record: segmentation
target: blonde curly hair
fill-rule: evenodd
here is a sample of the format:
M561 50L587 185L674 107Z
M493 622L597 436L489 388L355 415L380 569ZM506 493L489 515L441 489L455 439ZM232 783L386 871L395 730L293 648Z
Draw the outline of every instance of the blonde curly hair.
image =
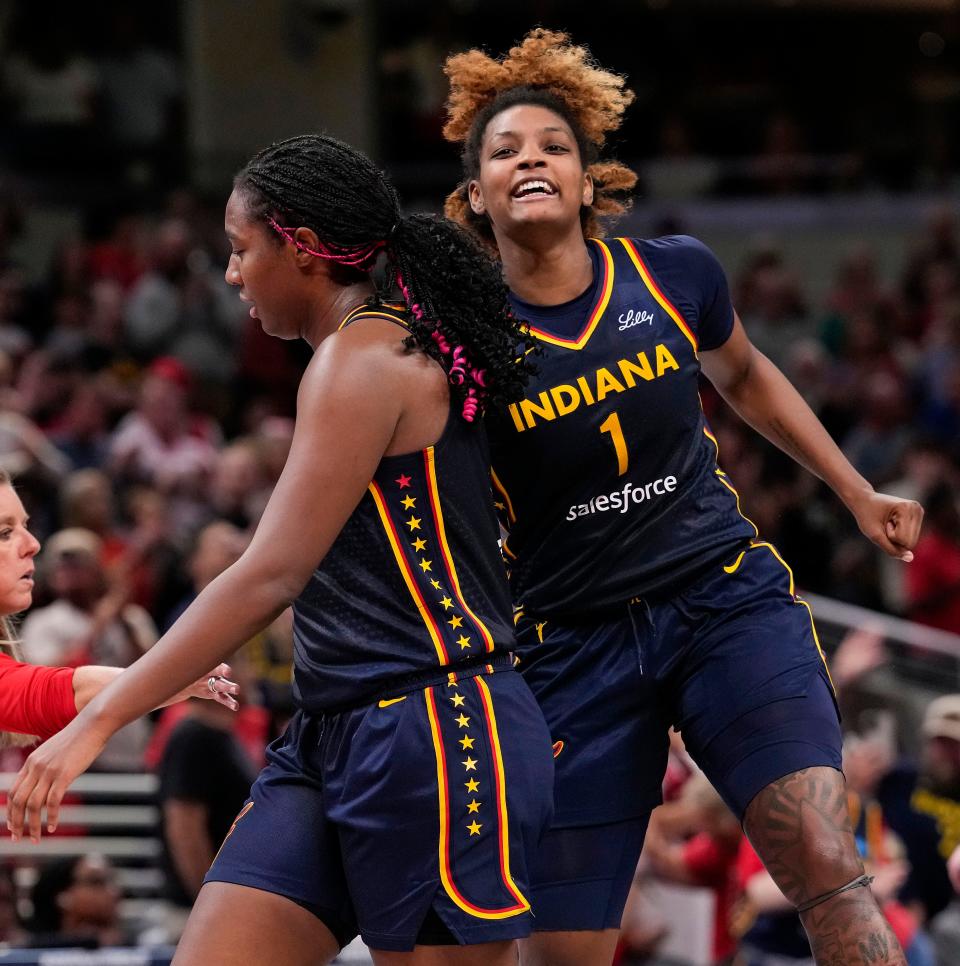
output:
M625 110L635 97L625 84L625 77L600 68L586 47L574 45L566 33L536 28L499 60L477 49L448 57L444 68L450 83L444 134L448 141L463 144L464 181L446 198L445 214L493 245L493 233L488 219L473 212L468 199L468 183L479 175L479 149L488 122L503 110L519 104L534 104L553 110L569 124L578 144L584 165L594 184L594 201L580 212L585 236L596 234L601 221L621 215L630 204L624 196L636 185L637 175L620 162L598 160L608 134L620 128Z

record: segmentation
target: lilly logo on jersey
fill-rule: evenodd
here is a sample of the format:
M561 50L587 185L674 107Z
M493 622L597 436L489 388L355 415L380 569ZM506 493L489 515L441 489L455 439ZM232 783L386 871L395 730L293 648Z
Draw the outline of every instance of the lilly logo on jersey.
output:
M619 324L619 331L624 331L635 326L646 323L652 326L654 318L654 314L646 310L638 310L630 309L625 313L621 313L618 318Z
M535 428L538 420L551 421L575 411L582 405L593 406L612 393L621 393L638 386L638 380L649 382L680 370L680 365L665 344L657 344L653 350L651 359L645 351L638 352L633 359L624 358L609 367L602 367L589 374L576 377L575 383L558 385L539 393L538 400L524 399L507 407L517 432ZM618 370L619 377L613 373L613 369Z

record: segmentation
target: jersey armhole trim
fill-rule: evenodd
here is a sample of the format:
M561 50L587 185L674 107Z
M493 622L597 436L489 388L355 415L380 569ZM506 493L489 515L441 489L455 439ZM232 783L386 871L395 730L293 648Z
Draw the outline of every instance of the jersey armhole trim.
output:
M679 311L667 297L657 283L648 267L631 239L622 237L618 239L625 249L644 283L655 299L671 318L691 345L697 357L699 348L697 339L692 330Z

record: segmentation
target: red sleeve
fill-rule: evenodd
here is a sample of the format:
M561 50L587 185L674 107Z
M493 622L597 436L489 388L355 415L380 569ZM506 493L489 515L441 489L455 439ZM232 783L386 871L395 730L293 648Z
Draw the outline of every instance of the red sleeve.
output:
M704 885L712 886L723 880L726 876L730 865L730 856L721 849L712 837L702 831L684 843L682 850L683 862L688 871L696 880Z
M73 686L73 670L69 668L53 668L22 663L0 653L0 730L37 735L44 741L63 727L77 715Z
M745 835L741 841L736 861L736 876L737 884L740 890L745 890L748 882L757 874L764 871L763 863L751 845Z

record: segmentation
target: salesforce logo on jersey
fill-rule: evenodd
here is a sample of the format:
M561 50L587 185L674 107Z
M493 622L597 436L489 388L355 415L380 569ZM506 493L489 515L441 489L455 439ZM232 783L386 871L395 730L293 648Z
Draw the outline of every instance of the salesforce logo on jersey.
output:
M566 515L566 521L573 521L580 517L588 516L593 514L614 511L626 513L632 504L639 505L643 502L675 491L678 479L672 474L645 484L635 485L628 482L620 489L607 494L594 497L587 504L573 504Z

